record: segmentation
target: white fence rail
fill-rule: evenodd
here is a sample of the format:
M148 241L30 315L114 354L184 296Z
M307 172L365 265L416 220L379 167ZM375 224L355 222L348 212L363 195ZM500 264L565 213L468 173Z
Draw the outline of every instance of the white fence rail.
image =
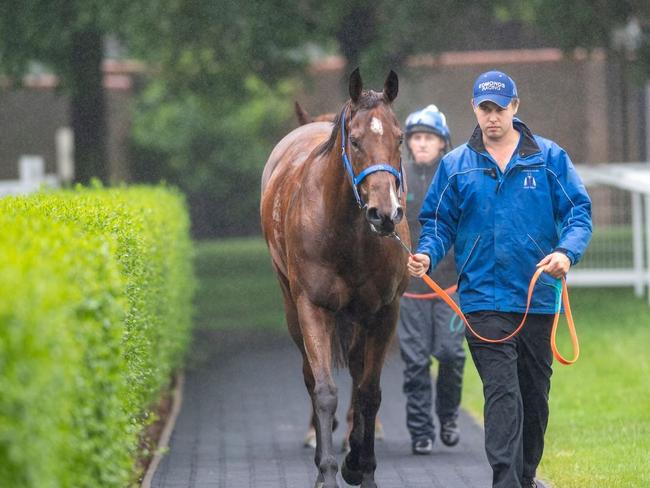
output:
M633 286L637 296L642 296L647 289L650 304L650 163L610 163L601 165L578 165L577 168L592 198L592 210L594 222L594 236L583 262L569 273L568 282L575 286Z

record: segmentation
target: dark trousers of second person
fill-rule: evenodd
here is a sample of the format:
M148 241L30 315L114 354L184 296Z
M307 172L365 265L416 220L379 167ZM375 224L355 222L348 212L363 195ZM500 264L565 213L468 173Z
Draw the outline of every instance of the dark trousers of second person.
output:
M542 458L545 434L549 413L548 403L552 370L552 353L550 345L550 333L554 316L546 314L529 314L525 325L518 335L504 343L489 343L481 341L466 331L466 335L472 357L483 384L484 397L485 447L488 459L493 471L493 488L518 488L534 479L537 467ZM489 338L501 338L514 331L523 318L523 314L491 311L480 311L467 314L468 321L479 335Z
M436 381L436 398L435 411L441 422L453 421L457 419L461 396L465 354L463 346L463 328L460 323L452 322L455 313L440 299L425 299L401 298L398 334L402 359L405 363L403 390L407 400L407 425L412 441L428 438L435 441L435 429L432 413L433 386L431 372L432 355L438 360L439 366Z

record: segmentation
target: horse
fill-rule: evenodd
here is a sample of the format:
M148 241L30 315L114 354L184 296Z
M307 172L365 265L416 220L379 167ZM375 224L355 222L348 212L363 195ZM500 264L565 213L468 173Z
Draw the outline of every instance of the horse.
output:
M300 105L298 101L294 101L294 108L299 125L304 125L309 123L325 121L334 123L337 114L329 112L313 116ZM308 429L304 437L303 443L304 447L312 448L316 448L316 413L312 410ZM348 439L352 428L353 410L350 404L346 416L347 430L343 442L342 451L347 452L349 448L349 444ZM377 415L375 427L375 439L380 440L384 438L384 432L382 423ZM337 430L338 422L335 416L333 423L333 430Z
M338 467L332 443L333 422L337 404L337 389L332 376L332 367L348 365L352 380L353 427L349 437L350 448L341 466L341 474L347 483L365 488L375 488L376 459L374 450L375 420L381 400L380 377L384 359L395 329L399 311L399 299L407 285L407 255L391 236L396 233L408 242L408 224L404 218L405 192L400 152L403 135L391 105L398 93L398 77L392 70L384 82L383 92L365 91L358 68L349 77L349 98L334 123L318 122L304 125L292 131L275 146L266 163L262 176L260 209L262 230L282 292L289 333L301 352L303 377L316 417L316 447L314 460L318 470L315 488L336 488Z

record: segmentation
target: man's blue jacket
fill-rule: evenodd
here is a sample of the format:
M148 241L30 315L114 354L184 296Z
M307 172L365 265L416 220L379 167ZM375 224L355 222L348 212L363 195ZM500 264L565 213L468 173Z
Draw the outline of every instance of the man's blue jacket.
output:
M512 312L525 312L528 286L540 260L553 251L563 251L574 265L581 259L591 238L592 231L590 198L567 153L554 142L532 134L526 125L515 118L513 124L520 134L520 142L503 173L485 148L478 125L469 141L444 156L427 194L419 218L422 230L417 252L428 254L431 259L430 272L440 261L454 244L461 308L466 313L481 310ZM556 309L555 279L544 274L536 287L530 311L534 313L554 313Z

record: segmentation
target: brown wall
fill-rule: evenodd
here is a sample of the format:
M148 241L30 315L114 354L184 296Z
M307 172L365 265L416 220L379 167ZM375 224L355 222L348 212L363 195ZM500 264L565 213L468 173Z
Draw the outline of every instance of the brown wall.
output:
M67 98L57 94L55 90L31 89L26 89L11 91L0 89L0 179L16 179L18 175L18 161L20 156L26 154L44 156L47 173L56 173L56 158L54 137L57 128L68 125Z
M51 75L38 79L26 79L23 88L12 88L6 85L0 85L0 179L16 179L18 175L18 160L22 154L41 155L45 158L46 173L56 173L56 158L55 135L58 128L69 126L69 97L59 88L57 79ZM138 70L126 64L127 72L121 72L119 68L107 62L105 79L108 134L107 144L109 164L109 176L112 182L128 181L130 173L127 152L127 142L130 130L131 106L134 96L133 81L133 72Z
M435 57L425 56L414 57L400 73L400 93L394 107L401 122L413 110L434 102L447 116L454 144L458 145L468 138L475 124L470 102L473 80L482 72L491 69L504 70L516 80L522 102L519 115L536 133L554 140L566 149L576 164L643 159L644 102L641 90L630 83L622 91L621 60L608 60L604 52L597 50L589 54L580 50L567 56L555 49L529 50L448 52ZM50 77L46 83L34 83L16 91L0 85L0 179L16 179L18 158L23 154L39 154L45 157L47 173L56 171L54 135L57 128L68 125L68 100ZM142 68L131 63L107 63L105 67L109 134L108 141L111 181L128 181L130 173L126 149L130 126L130 111L134 96L133 79ZM347 97L345 86L346 67L340 58L333 57L313 65L301 93L295 97L312 114L337 111Z
M407 68L400 73L400 92L395 104L395 111L402 122L411 111L433 103L446 114L454 145L466 142L476 123L470 104L473 82L480 73L493 69L507 72L517 83L521 104L518 116L532 128L533 132L553 140L565 148L575 163L594 163L641 159L643 142L641 136L643 106L638 95L642 89L629 86L626 106L621 105L620 77L617 63L608 61L604 52L597 50L589 54L580 50L567 57L555 49L446 53L436 57L421 57L410 60ZM345 73L343 62L330 59L322 65L315 66L299 100L307 110L314 114L338 110L344 100L344 84L341 80ZM627 130L627 150L623 148L623 130ZM381 85L367 88L381 89Z

